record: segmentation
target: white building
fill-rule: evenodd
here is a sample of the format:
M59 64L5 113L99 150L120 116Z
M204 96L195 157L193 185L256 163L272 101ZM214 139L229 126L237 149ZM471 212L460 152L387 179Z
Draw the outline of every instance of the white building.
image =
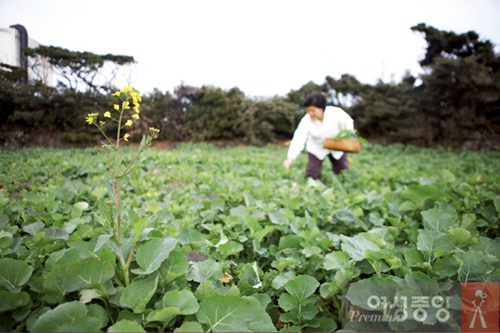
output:
M53 72L48 61L44 57L30 58L26 58L23 52L24 48L35 48L41 44L29 37L27 31L22 25L13 25L7 28L0 28L0 63L25 69L28 73L28 80L32 81L33 80L41 81L48 85L53 85Z

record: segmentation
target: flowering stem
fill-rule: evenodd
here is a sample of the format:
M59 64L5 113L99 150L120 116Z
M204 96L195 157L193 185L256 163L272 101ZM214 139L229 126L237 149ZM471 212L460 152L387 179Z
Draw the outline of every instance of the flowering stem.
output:
M149 128L151 134L143 139L137 153L129 163L123 166L123 173L121 164L122 160L120 149L120 144L121 140L128 141L129 133L127 133L122 137L122 129L125 127L130 127L133 123L132 119L139 120L139 105L141 101L141 97L136 89L132 87L124 87L123 89L112 94L121 100L121 105L115 103L113 107L119 114L118 120L112 116L110 111L104 112L104 118L110 119L117 123L116 142L113 142L109 136L105 133L106 121L97 122L98 113L89 113L85 121L89 124L96 125L100 131L104 136L108 143L103 142L103 148L107 148L108 160L108 164L110 173L111 189L111 194L115 209L114 214L109 219L111 230L114 237L113 241L117 246L117 255L120 267L123 273L124 282L127 287L130 283L130 277L129 268L133 257L136 244L136 240L132 240L132 244L128 253L124 254L123 245L123 240L121 220L122 211L121 202L121 183L122 179L130 170L132 166L137 160L139 156L145 149L145 147L151 145L151 141L157 137L159 130L152 127ZM134 114L125 122L126 116L125 111L133 108ZM109 153L114 150L114 163Z

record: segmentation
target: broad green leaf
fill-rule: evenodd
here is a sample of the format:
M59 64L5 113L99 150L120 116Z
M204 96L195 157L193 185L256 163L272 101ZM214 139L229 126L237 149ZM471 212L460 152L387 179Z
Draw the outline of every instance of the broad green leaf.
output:
M206 281L214 277L218 279L222 274L222 270L221 265L212 259L207 260L193 263L187 275L187 278L189 281L202 282Z
M140 238L143 232L146 228L148 224L148 217L142 217L132 212L129 212L129 217L133 226L133 230L134 236L131 241L132 243L137 242Z
M170 322L175 316L180 315L188 315L196 313L198 311L199 307L197 300L191 291L185 290L179 291L175 290L169 292L164 295L161 301L156 303L155 308L158 308L159 310L154 311L147 316L148 321L162 321L166 323Z
M217 250L224 258L232 255L236 255L241 252L244 248L242 244L238 242L232 240L228 242L220 245Z
M49 239L55 239L64 240L68 240L69 238L69 233L65 231L62 229L52 227L48 229L47 229L45 233L45 237Z
M272 332L277 331L269 315L265 310L265 309L257 299L253 297L242 297L245 299L250 301L252 305L251 305L253 312L253 319L249 326L249 332Z
M428 230L441 231L445 230L452 227L455 227L456 225L455 221L456 211L452 206L448 205L439 205L439 206L422 212L424 228Z
M168 258L162 263L158 271L159 275L164 281L166 283L168 283L179 277L186 275L189 269L189 263L185 256L181 253L175 250L173 250L170 254Z
M108 261L104 261L94 257L90 257L76 262L63 263L56 265L51 273L48 274L44 283L44 288L48 296L55 296L57 299L60 292L69 292L97 285L102 285L113 277L115 272L113 267Z
M146 307L147 304L150 300L156 291L158 282L158 276L151 276L143 279L139 278L135 279L132 283L125 288L124 289L119 301L122 306L132 309L134 313L142 313Z
M335 332L337 329L337 325L334 319L326 317L321 317L317 319L315 319L316 322L320 324L312 330L310 331L319 332ZM310 330L306 330L304 331L308 331Z
M296 277L296 274L292 271L287 271L289 272L284 272L279 274L273 279L272 284L273 288L276 289L280 289L284 287L286 283Z
M456 176L449 170L448 169L445 169L441 170L441 180L446 183L451 183L455 181L456 180Z
M310 297L308 296L312 295L319 286L319 282L313 277L308 275L301 275L287 282L285 286L285 290L291 295L300 299Z
M341 234L341 249L349 254L352 259L356 261L361 261L365 259L367 254L366 252L367 250L378 251L382 250L375 244L361 235L360 233L354 237L348 237Z
M38 233L43 229L45 225L43 222L39 221L23 226L23 231L24 231L33 236L34 236Z
M278 302L279 306L285 311L289 311L293 309L298 309L300 305L300 303L298 298L286 293L284 293L279 297Z
M490 273L493 272L494 268L490 263L483 259L484 255L480 252L474 251L470 251L468 252L459 252L455 254L456 257L460 264L460 267L458 271L458 277L460 282L481 282L486 281Z
M240 292L239 288L235 285L227 286L222 286L220 282L205 281L200 284L194 293L195 297L200 301L202 301L206 299L216 295L233 296L240 296Z
M164 260L166 260L169 256L170 252L174 249L177 244L177 240L171 237L167 237L162 239L152 239L141 245L138 249L136 253L136 260L141 269L132 270L133 273L143 275L150 274L158 270Z
M83 202L78 202L74 204L74 207L81 211L85 211L89 208L89 204L87 202L81 201Z
M110 234L105 234L99 236L93 251L96 252L98 252L108 241L114 235Z
M343 222L348 225L355 223L357 219L355 215L354 215L352 211L346 208L342 208L337 210L332 214L332 216L334 221L339 220Z
M421 263L425 261L421 253L417 249L413 247L404 251L404 257L409 267L416 267L420 266Z
M308 258L312 256L321 254L322 251L321 248L320 248L316 246L309 246L305 248L300 252L303 254Z
M456 260L455 260L450 256L446 256L436 260L434 264L432 266L433 271L437 273L439 276L444 277L451 277L457 274L458 271L460 267Z
M0 313L11 311L24 306L30 302L30 297L28 293L24 292L14 293L4 290L0 290Z
M0 213L0 228L1 228L8 224L9 222L9 217L6 215L2 213ZM3 198L1 197L0 197L1 200Z
M471 233L467 230L462 228L451 228L446 230L446 232L450 237L453 241L456 247L461 248L466 248L470 245L478 243L476 239L472 237Z
M350 259L348 253L343 251L336 251L334 252L328 253L324 258L323 267L327 270L334 270L334 269L338 270L343 269L347 267Z
M280 211L274 211L269 213L269 218L273 224L282 225L288 225L290 222L286 215Z
M9 258L0 258L0 284L4 286L8 290L13 292L18 290L18 288L24 285L32 275L33 268L26 263L22 261Z
M44 313L35 321L31 329L34 332L96 332L101 331L102 323L99 318L88 316L88 311L86 306L78 301L60 304L55 308Z
M473 245L469 249L473 250L486 253L494 256L498 258L500 258L500 242L486 237L479 237L478 242L479 240L479 244Z
M399 206L398 211L403 212L408 211L412 211L419 207L414 203L416 202L410 201L405 201Z
M376 297L387 297L387 299L393 299L399 285L393 279L387 278L369 278L350 284L349 285L345 294L345 298L352 304L366 310L382 310L382 304L378 309L375 303L369 303L369 299Z
M441 232L430 230L419 230L417 244L417 249L420 251L425 251L431 253L437 258L442 256L453 252L455 248L452 239L446 234Z
M235 207L230 209L230 214L231 216L235 216L242 217L242 218L248 215L249 215L249 211L245 207L240 205L240 206Z
M496 210L497 214L499 214L500 216L500 196L497 196L494 200L494 206Z
M200 323L191 321L186 321L179 327L174 330L175 333L179 332L179 333L183 332L187 333L204 332L203 328Z
M84 304L90 303L93 299L101 299L102 297L98 290L94 289L85 289L80 291L80 302L82 302Z
M448 201L448 196L446 192L439 186L435 185L414 185L409 187L402 193L399 195L404 199L409 200L415 203L417 207L421 207L427 200L434 201L440 201L444 202Z
M138 323L135 321L124 319L117 321L114 325L113 325L108 328L107 332L117 332L115 333L124 332L146 332L142 326Z
M280 238L279 243L279 250L294 249L300 249L302 248L301 244L302 240L302 238L296 235L291 234Z
M195 314L198 321L206 325L207 331L222 332L253 332L276 331L269 316L260 305L258 301L251 297L227 296L212 296L203 301L200 305L200 310Z
M5 230L0 230L0 255L5 255L11 252L11 249L14 243L14 239L12 233L4 231Z
M239 285L243 282L247 283L247 284L253 288L258 288L262 287L262 283L259 276L259 270L257 265L257 261L252 264L248 263L243 265L240 269L238 275Z
M183 245L188 244L202 245L205 241L205 237L200 232L193 228L185 228L187 229L183 229L179 232L178 239Z

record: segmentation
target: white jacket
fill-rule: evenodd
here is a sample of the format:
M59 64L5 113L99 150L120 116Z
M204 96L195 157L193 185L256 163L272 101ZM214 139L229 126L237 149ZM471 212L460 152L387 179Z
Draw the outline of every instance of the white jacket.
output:
M323 147L323 142L325 138L333 138L342 130L354 130L354 124L353 120L345 111L340 108L331 106L327 106L325 109L322 123L318 120L312 120L308 113L301 120L295 131L288 151L287 158L295 160L306 146L306 151L314 155L322 161L330 152L337 161L345 153L341 151L330 150Z

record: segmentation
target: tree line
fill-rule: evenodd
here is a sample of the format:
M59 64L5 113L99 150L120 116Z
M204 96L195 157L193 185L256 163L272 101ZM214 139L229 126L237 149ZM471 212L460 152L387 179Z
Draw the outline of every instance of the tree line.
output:
M367 140L386 144L401 143L429 147L439 145L472 149L500 149L500 56L491 42L480 38L474 31L459 34L449 31L442 31L422 23L410 29L421 34L427 43L425 56L419 62L425 73L417 77L407 74L398 82L379 82L373 85L360 83L353 75L345 74L338 78L327 76L323 83L306 82L299 90L291 90L287 95L268 98L249 98L237 87L227 90L212 86L193 87L182 83L171 92L154 91L144 94L141 109L142 126L160 128L160 139L172 141L195 141L228 140L251 144L261 144L290 139L304 112L301 104L305 95L313 91L323 91L328 97L330 104L341 107L353 117L358 133ZM87 52L75 52L52 46L24 50L34 66L38 65L36 60L43 55L61 79L55 88L48 86L35 79L27 85L21 83L26 75L25 71L0 63L0 142L4 145L43 144L59 143L84 145L94 143L99 137L94 128L83 125L87 113L102 112L113 103L109 93L118 88L113 86L113 80L120 71L134 63L133 57L113 55L98 55ZM130 139L140 139L138 127Z

